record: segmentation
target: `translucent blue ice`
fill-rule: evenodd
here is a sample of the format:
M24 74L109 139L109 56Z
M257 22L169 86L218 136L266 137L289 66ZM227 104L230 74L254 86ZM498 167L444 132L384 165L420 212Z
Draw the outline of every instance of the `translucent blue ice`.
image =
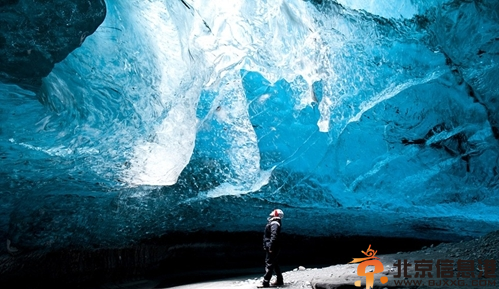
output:
M499 113L498 109L499 5L496 1L338 1L266 0L214 1L191 0L177 1L146 1L108 0L106 21L47 76L37 94L0 82L0 230L17 247L115 246L174 230L259 230L268 212L278 206L285 211L287 231L318 235L349 234L411 236L451 239L457 236L475 236L499 228L496 211L499 204Z

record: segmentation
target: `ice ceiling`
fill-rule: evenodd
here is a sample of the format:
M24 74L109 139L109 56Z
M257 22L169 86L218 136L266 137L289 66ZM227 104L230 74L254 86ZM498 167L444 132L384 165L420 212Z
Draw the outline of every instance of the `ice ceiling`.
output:
M16 248L76 246L90 247L117 246L176 230L260 230L268 212L277 206L285 211L287 231L299 234L397 236L446 239L479 235L499 228L497 211L499 204L499 86L499 2L494 0L470 1L353 0L325 1L279 0L204 1L200 0L159 0L53 1L65 6L21 0L0 2L0 214L0 238L8 239Z

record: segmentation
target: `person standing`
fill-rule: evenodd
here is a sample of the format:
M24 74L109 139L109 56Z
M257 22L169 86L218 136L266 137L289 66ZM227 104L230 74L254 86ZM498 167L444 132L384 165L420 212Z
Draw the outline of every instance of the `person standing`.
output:
M279 286L284 284L283 280L283 276L280 268L278 262L278 257L280 252L281 246L281 222L284 214L282 210L276 209L270 213L267 224L264 231L263 242L263 247L266 252L265 263L265 274L263 278L263 282L261 287ZM270 284L270 280L272 275L274 271L276 275L276 281Z

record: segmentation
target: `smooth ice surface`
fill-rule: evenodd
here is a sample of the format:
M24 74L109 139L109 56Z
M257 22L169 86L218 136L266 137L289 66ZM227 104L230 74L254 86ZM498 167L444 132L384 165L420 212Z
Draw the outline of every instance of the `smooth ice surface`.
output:
M141 1L107 0L107 15L100 27L43 79L41 91L31 92L10 84L0 84L0 236L18 247L118 246L173 230L259 230L269 211L280 206L286 213L287 229L294 233L320 235L348 234L406 236L447 239L478 235L499 228L498 207L499 114L498 105L499 5L497 1L352 1L252 0L228 1Z

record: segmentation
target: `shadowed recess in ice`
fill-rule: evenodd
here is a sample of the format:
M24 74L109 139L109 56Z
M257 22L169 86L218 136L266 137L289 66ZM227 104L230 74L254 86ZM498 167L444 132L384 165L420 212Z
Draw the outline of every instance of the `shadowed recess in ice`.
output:
M498 108L499 6L496 1L316 1L289 0L269 1L230 1L226 3L200 0L144 1L108 0L105 21L43 79L41 89L32 92L11 84L0 84L0 176L0 236L10 240L13 247L117 246L174 230L258 230L268 211L279 206L285 211L288 231L305 234L346 234L414 236L450 239L456 236L475 236L498 228L499 185L498 166L499 112Z

